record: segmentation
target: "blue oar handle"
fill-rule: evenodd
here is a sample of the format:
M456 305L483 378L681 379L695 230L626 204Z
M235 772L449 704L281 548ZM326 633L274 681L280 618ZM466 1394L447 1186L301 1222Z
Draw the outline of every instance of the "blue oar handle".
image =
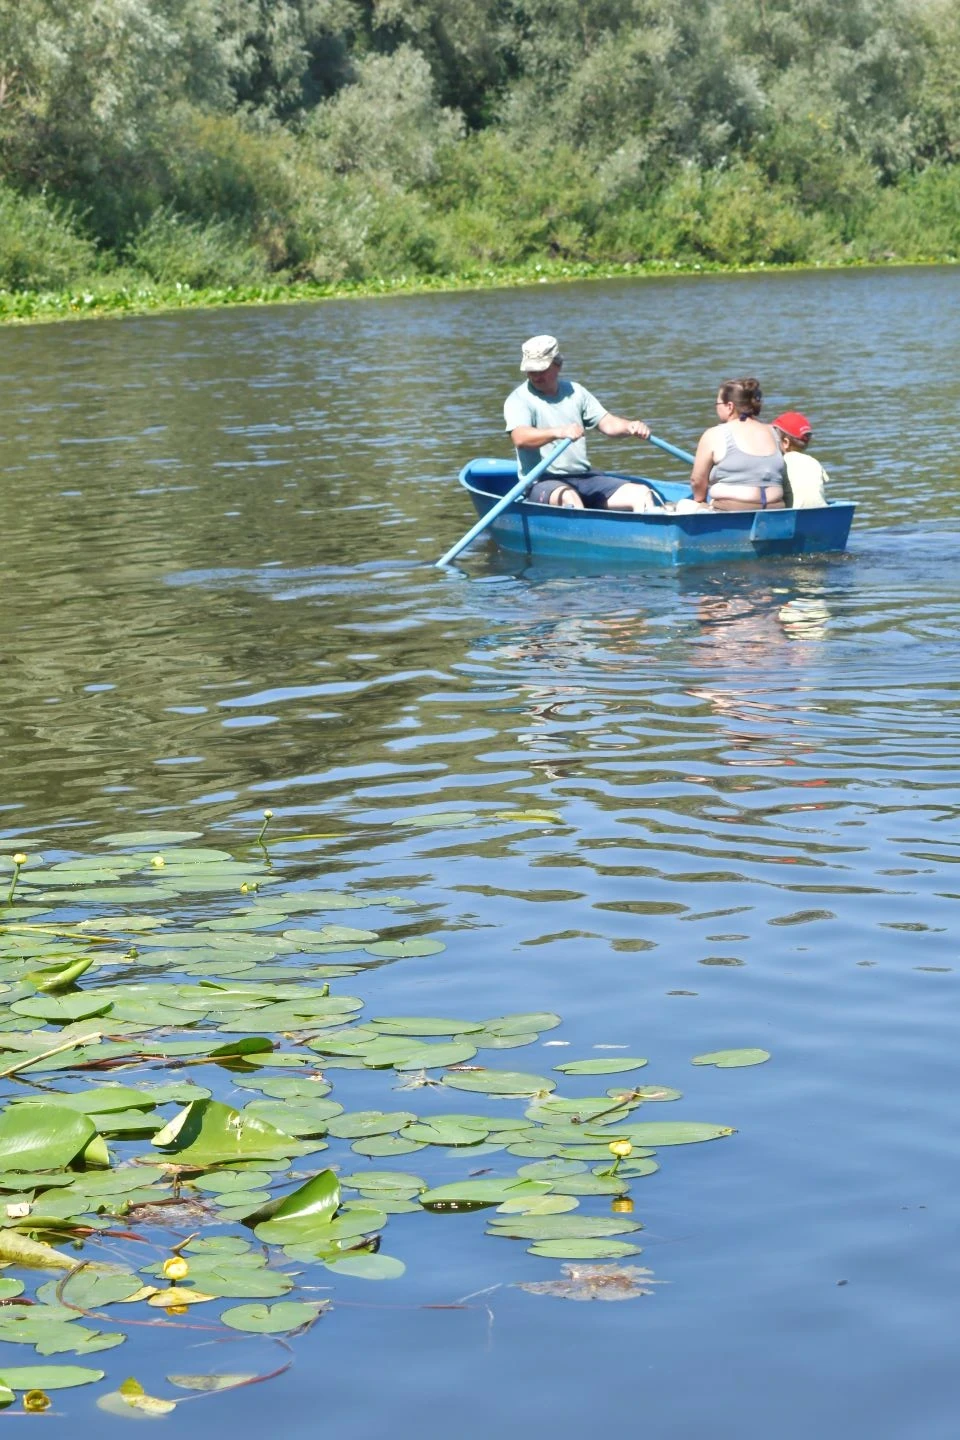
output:
M679 448L651 434L647 437L651 444L677 459L692 465L695 459L694 455L689 452Z
M544 458L497 502L485 514L464 536L436 562L436 567L444 567L489 526L496 517L511 504L522 496L532 485L574 441L568 438L561 441L551 453Z

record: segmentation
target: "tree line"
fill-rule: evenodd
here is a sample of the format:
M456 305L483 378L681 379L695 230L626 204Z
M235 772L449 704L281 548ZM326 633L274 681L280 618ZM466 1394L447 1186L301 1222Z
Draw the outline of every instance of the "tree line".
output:
M956 257L960 250L960 8L951 0L523 0L0 0L0 286L14 290L56 289L96 275L199 287L295 281L358 282L372 277L457 275L536 261L733 264Z

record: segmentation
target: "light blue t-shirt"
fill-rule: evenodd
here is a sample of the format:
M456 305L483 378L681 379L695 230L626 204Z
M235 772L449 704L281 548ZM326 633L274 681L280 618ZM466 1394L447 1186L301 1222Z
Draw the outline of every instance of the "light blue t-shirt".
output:
M553 428L563 425L579 423L586 429L595 428L608 412L584 386L561 378L556 395L546 395L537 390L528 382L524 382L509 395L504 405L505 426L508 434L521 425L536 428ZM569 446L550 468L550 474L563 475L583 474L591 470L584 438ZM521 477L527 474L556 447L557 441L551 441L539 449L532 447L517 447L518 467Z

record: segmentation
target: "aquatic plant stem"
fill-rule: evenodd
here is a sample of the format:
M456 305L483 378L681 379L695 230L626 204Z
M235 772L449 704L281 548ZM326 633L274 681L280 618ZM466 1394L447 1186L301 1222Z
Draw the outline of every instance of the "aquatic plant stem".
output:
M22 867L26 862L27 856L21 853L17 853L12 856L14 870L7 896L6 904L9 905L12 903L20 872Z
M5 1068L0 1071L0 1079L8 1078L33 1064L56 1055L91 1042L99 1042L102 1038L101 1032L93 1032L88 1035L73 1037L67 1041L40 1053L32 1054Z

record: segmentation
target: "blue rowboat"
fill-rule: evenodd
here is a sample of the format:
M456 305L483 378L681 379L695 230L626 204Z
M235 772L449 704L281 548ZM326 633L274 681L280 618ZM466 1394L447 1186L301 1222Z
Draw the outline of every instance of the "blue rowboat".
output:
M659 510L646 513L565 509L532 502L524 498L507 507L490 525L490 532L501 549L530 556L617 566L674 566L735 561L766 556L812 554L845 550L856 504L837 500L817 508L678 514ZM501 459L473 459L458 475L481 518L518 481L515 461ZM687 483L653 481L645 477L622 475L623 480L640 480L669 503L691 496Z

